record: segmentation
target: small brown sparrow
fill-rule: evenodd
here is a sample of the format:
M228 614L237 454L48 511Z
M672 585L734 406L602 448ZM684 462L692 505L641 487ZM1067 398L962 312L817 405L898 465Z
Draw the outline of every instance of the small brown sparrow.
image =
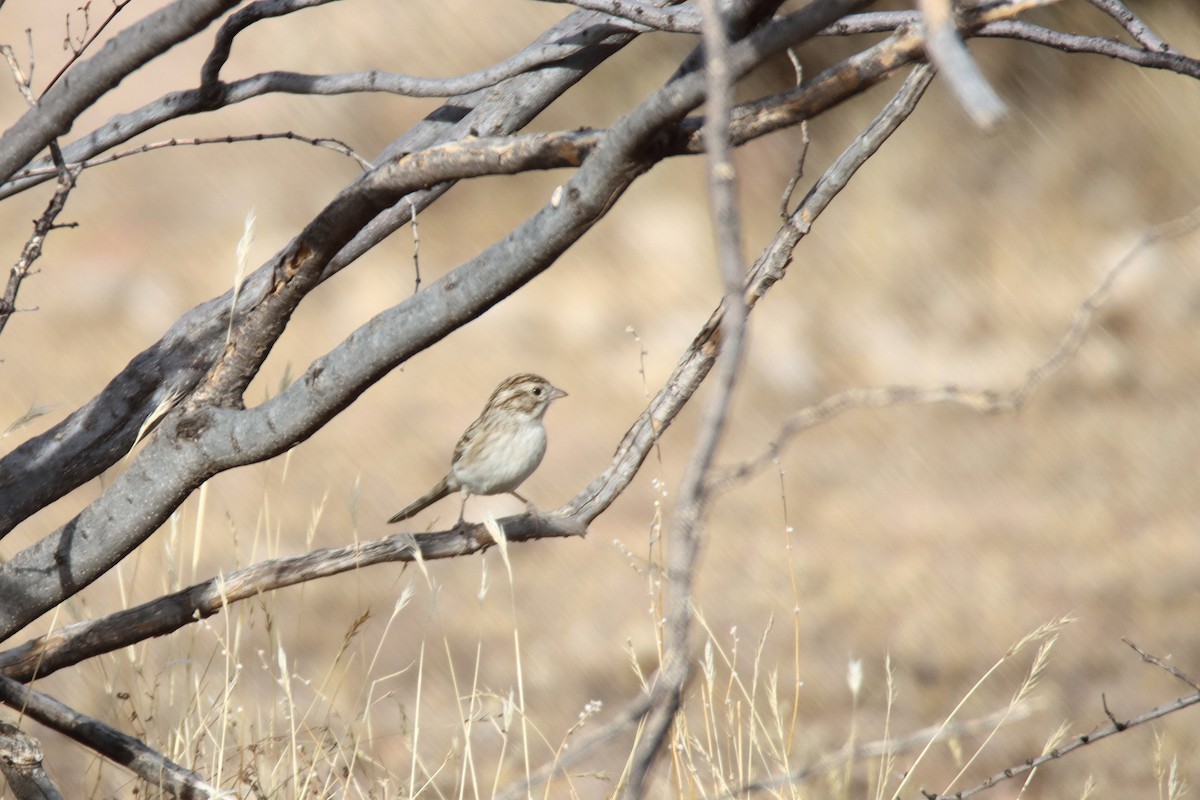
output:
M505 380L495 389L482 413L467 429L454 449L449 473L428 492L387 520L392 523L408 519L455 490L461 491L463 500L458 522L462 522L468 496L510 493L527 504L532 505L516 491L517 487L537 469L546 451L547 438L542 419L551 402L568 394L538 375L518 374Z

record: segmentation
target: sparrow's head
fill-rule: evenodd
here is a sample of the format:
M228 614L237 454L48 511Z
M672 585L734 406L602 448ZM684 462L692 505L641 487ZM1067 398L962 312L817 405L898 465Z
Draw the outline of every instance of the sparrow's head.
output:
M566 392L554 386L545 379L537 375L524 373L512 376L501 383L494 392L488 403L489 409L501 409L524 416L540 418L554 400L567 396Z

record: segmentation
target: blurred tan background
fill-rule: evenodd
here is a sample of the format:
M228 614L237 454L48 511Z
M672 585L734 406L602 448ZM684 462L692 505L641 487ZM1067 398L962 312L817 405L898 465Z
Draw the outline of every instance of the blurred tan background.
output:
M853 412L795 439L778 465L715 504L705 550L697 606L748 684L758 664L758 711L768 715L767 676L778 673L778 703L800 707L792 764L884 732L886 657L896 670L892 733L938 723L1013 642L1050 619L1072 615L1039 688L1037 712L1006 729L957 789L1034 754L1063 719L1077 735L1105 723L1100 696L1122 717L1183 695L1186 687L1137 659L1122 636L1199 676L1200 511L1200 234L1149 248L1120 280L1078 356L1015 417L986 417L948 406ZM224 775L253 766L269 796L298 796L308 773L348 796L406 796L412 774L435 773L429 795L482 795L523 773L519 733L508 740L501 764L503 698L523 687L533 766L548 759L589 700L603 700L597 726L639 689L630 657L648 672L655 664L653 560L659 520L669 516L702 396L669 433L627 493L580 539L512 548L512 587L499 553L418 568L380 567L273 594L183 632L40 681L39 687L212 773L213 752L225 753ZM979 39L970 45L1013 113L997 134L980 134L936 81L917 113L838 197L752 320L751 344L722 464L757 455L788 413L847 386L897 383L1011 388L1056 345L1077 305L1147 229L1200 205L1200 83L1103 59ZM452 446L502 377L535 370L571 393L548 413L549 455L522 491L545 509L568 499L602 469L616 444L718 299L701 160L673 160L644 177L584 240L524 291L396 372L288 457L220 476L120 568L28 634L121 608L260 559L395 533L382 521L444 474ZM85 172L63 215L81 228L56 232L20 297L23 308L0 337L0 429L35 405L54 409L1 444L5 451L73 411L184 311L230 287L245 215L258 218L251 266L278 250L358 169L350 159L295 142L166 149ZM458 75L515 52L568 9L548 4L354 0L259 24L238 38L224 78L275 68L317 72L378 68L419 75ZM405 229L307 300L247 399L260 401L371 316L412 292L412 234ZM369 158L438 103L384 96L269 97L169 125L146 139L285 131L340 138ZM461 184L419 220L421 277L431 281L495 240L545 202L566 172ZM1190 777L1200 765L1194 710L1048 766L1034 784L1044 796L1078 796L1090 774L1106 797L1152 789L1156 731ZM534 129L605 125L662 82L692 45L686 36L659 36L634 43L548 111ZM774 233L779 196L799 155L799 132L786 131L738 152L749 259ZM171 89L193 86L211 32L122 84L81 121L73 136ZM24 27L33 29L37 89L62 65L63 18L77 4L8 0L0 14L0 39L24 52ZM898 84L893 82L811 124L810 181L854 137ZM54 773L84 796L130 796L126 775L44 732ZM1200 55L1200 7L1162 0L1133 7L1180 51ZM3 543L6 556L69 519L105 487L96 480L28 522ZM2 204L5 258L12 262L51 191L46 187ZM629 748L626 739L582 768L602 771L551 792L599 798L612 790ZM1035 18L1061 29L1118 34L1094 9L1073 1ZM967 717L1005 705L1028 660L1005 669L970 701ZM956 771L954 752L939 748L913 784L938 792ZM801 51L809 75L858 42L837 41ZM447 499L414 521L413 530L455 519L457 503ZM864 661L863 695L853 704L844 677L851 658ZM0 115L6 128L23 110L15 89L0 88ZM511 499L472 500L469 517L517 510ZM746 89L761 92L791 80L786 60ZM123 29L153 6L137 1L117 19Z

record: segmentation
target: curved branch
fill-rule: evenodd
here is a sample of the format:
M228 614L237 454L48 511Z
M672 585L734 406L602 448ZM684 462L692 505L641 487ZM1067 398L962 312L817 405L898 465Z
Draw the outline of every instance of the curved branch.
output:
M258 0L229 17L218 31L212 48L201 69L201 81L199 89L204 96L215 98L220 89L219 72L231 53L234 39L241 32L251 25L262 20L286 15L307 8L316 7L326 4L332 0Z
M1143 49L1107 38L1060 32L1030 23L1016 20L1002 20L989 23L981 27L975 34L982 37L1003 38L1025 41L1070 53L1086 53L1106 56L1139 66L1170 71L1191 78L1200 79L1200 60L1187 57L1176 51L1155 51Z

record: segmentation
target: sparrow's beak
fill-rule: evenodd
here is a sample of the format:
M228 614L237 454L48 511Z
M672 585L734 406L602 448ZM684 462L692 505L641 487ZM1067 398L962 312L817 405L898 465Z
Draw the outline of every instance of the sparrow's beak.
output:
M550 401L551 401L568 396L567 392L551 385L550 390Z

